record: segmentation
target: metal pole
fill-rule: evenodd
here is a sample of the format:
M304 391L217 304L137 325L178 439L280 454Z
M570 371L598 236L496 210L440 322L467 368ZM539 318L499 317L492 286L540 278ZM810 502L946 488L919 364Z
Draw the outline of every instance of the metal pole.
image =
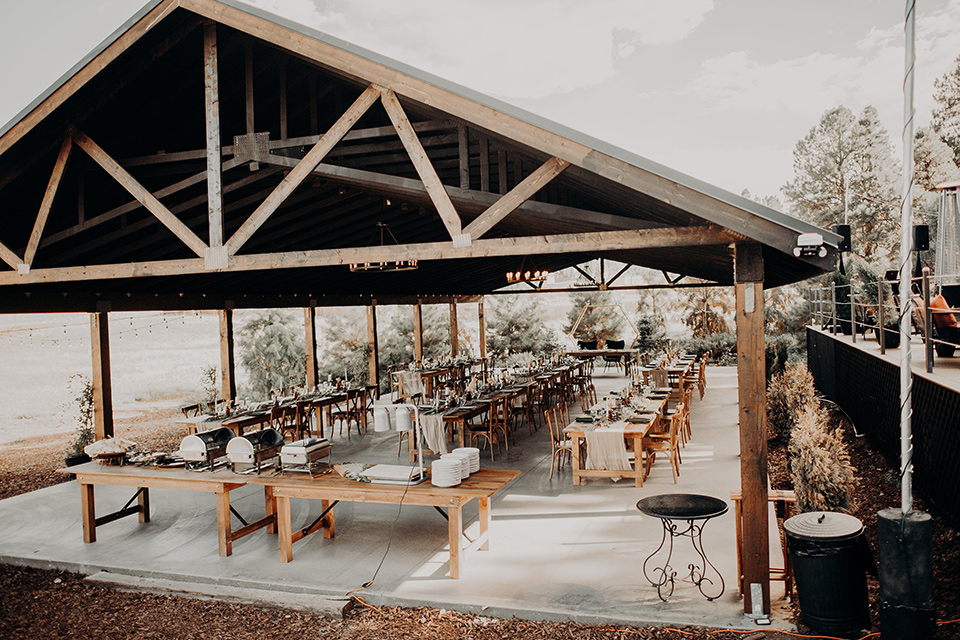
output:
M881 274L878 279L878 328L877 333L880 346L880 351L882 355L886 353L885 341L885 337L884 302L884 293L883 286L884 278Z
M915 57L915 1L907 0L905 20L905 70L903 90L904 94L904 124L902 134L903 156L903 182L901 208L900 279L900 310L899 325L901 336L900 362L901 490L901 513L908 514L912 509L912 381L910 333L911 285L910 261L912 238L912 186L914 177L913 164L914 71Z
M858 328L856 320L856 302L854 290L852 282L851 281L849 294L850 300L850 306L849 304L852 330L852 343L856 345Z
M831 322L832 334L836 336L837 330L837 307L836 282L831 282Z
M926 373L932 373L934 365L934 354L933 315L931 305L930 281L929 277L930 273L929 267L923 267L921 283L922 289L922 296L924 308L924 337L925 355Z

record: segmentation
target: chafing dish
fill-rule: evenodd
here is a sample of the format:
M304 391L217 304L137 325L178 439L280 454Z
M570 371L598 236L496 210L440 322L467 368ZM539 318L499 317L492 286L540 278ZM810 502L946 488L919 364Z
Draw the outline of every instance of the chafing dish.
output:
M327 465L319 462L321 458L330 457L331 447L330 441L326 438L307 438L283 445L280 452L281 471L285 472L289 471L296 472L306 472L314 475Z
M212 469L222 462L221 458L225 456L229 441L234 438L234 433L230 428L222 427L186 436L181 442L179 453L185 463L187 469L196 470Z
M248 433L233 439L227 444L226 453L234 471L243 472L255 471L259 473L261 469L272 465L272 459L276 457L284 441L282 434L274 428L267 428L259 431Z

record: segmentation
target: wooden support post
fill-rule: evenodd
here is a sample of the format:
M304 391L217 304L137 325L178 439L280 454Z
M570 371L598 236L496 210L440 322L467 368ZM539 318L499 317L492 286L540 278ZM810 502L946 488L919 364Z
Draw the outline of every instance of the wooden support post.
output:
M96 440L113 437L114 431L112 408L112 383L111 378L108 315L106 311L91 313L92 376L94 407L94 427Z
M278 76L279 88L279 134L281 140L286 140L288 136L288 119L287 96L287 72L286 65L281 62Z
M306 386L308 391L313 390L318 383L318 366L316 353L317 351L315 318L316 314L315 307L311 305L312 306L304 308L305 342L306 356Z
M221 137L219 111L218 63L216 23L208 19L204 24L204 57L205 115L206 143L208 216L210 253L207 259L210 268L227 267L220 258L224 257L222 248L224 240L223 223L221 155Z
M500 194L506 194L508 190L507 177L507 161L506 150L501 147L498 151L498 188Z
M380 395L379 354L377 327L376 307L373 305L367 305L367 327L369 349L368 362L369 375L368 373L369 384L377 387L377 399Z
M422 362L423 358L423 339L422 316L422 308L420 303L417 303L414 307L414 361L418 363Z
M229 403L236 399L236 388L234 346L233 313L232 308L227 308L219 311L220 342L222 384L221 394L223 399Z
M252 46L247 44L245 50L245 115L246 133L251 134L255 132L254 89L254 66ZM259 162L250 162L249 167L251 171L255 171L259 169Z
M485 137L480 137L480 144L479 156L480 166L480 171L481 181L480 190L484 192L490 192L490 183L489 148L488 139Z
M318 103L316 76L311 75L308 84L308 92L309 122L310 126L309 133L312 135L318 133Z
M458 130L459 169L460 177L460 188L470 190L469 147L468 127L463 123L458 123Z
M765 420L765 368L763 287L764 269L761 245L755 243L737 243L735 247L735 272L740 451L743 528L742 546L744 593L744 610L748 613L770 613L769 545L767 488L768 478ZM760 585L761 603L753 603L755 588L751 585Z
M487 355L486 350L485 312L484 307L484 300L482 299L478 302L479 334L479 342L480 358L485 359Z
M450 314L450 330L451 350L451 354L453 358L457 357L459 353L457 306L456 301L449 304Z

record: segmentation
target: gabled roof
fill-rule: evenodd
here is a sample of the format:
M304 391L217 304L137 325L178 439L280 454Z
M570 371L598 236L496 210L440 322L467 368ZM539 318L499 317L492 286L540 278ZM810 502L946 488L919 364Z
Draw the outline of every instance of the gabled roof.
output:
M268 305L278 295L344 300L412 296L474 296L505 286L504 274L522 260L553 271L600 256L722 283L733 282L732 243L753 241L763 245L766 287L796 281L834 268L838 236L472 90L233 0L155 0L147 5L0 131L0 208L7 222L0 229L0 310L19 310L30 292L34 309L88 308L98 300L133 306L218 306L229 300ZM205 80L218 88L215 95L219 172L209 168L206 134L211 120L204 108ZM418 258L419 269L401 273L352 273L345 263ZM822 233L829 255L797 258L792 253L799 233ZM215 52L217 75L205 72L204 54ZM390 229L381 249L378 222ZM222 224L211 222L222 208Z

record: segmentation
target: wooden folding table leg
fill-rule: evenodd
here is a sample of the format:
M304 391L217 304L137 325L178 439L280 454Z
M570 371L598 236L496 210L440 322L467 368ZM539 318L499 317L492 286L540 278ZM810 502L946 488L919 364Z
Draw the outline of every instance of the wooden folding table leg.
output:
M277 515L278 541L280 562L285 563L292 561L292 526L291 521L290 498L283 496L276 497Z
M276 500L273 495L273 487L266 485L264 487L265 511L265 515L268 517L273 516L273 522L267 525L267 533L273 534L277 533L276 518Z
M335 537L335 527L334 510L331 508L324 518L322 522L324 538L329 539ZM326 512L330 507L333 501L327 500L321 500L321 512Z
M230 501L229 492L226 488L219 488L216 493L217 509L218 537L219 555L225 557L232 554Z
M148 487L139 487L139 492L138 503L140 508L139 517L139 521L142 523L146 523L150 522L150 512L149 489Z
M490 498L488 497L481 497L478 499L479 505L479 517L480 535L483 536L487 535L490 523L491 519ZM479 550L489 550L489 537L487 536L486 539L479 548Z
M91 543L96 541L96 524L95 507L94 490L95 488L93 484L81 484L82 524L83 522L83 538L85 543Z
M450 558L449 562L451 579L458 579L460 575L461 544L462 534L462 511L460 505L451 505L448 509L448 526Z
M581 468L580 449L580 438L575 436L572 449L572 464L573 486L581 486L581 479L580 472Z

